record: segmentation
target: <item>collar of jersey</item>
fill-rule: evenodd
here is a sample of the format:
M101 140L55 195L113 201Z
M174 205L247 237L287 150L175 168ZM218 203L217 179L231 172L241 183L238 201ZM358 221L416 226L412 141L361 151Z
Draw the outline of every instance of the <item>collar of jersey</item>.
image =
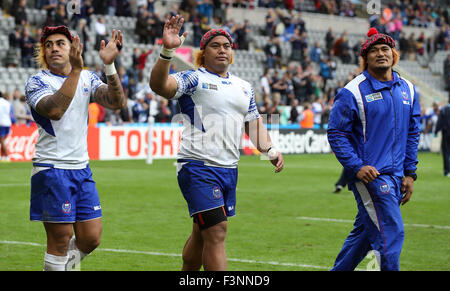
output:
M392 86L400 80L398 76L398 73L394 71L392 71L393 76L392 83L388 82L383 82L376 79L371 75L369 73L366 69L363 73L366 78L368 79L372 86L375 91L380 91L384 89L390 89L391 87Z
M229 72L227 72L227 77L223 77L216 73L210 71L203 67L202 67L198 69L200 70L200 71L209 73L217 76L221 78L228 79L230 76Z
M69 76L65 76L57 74L56 74L52 72L48 69L47 68L47 72L50 73L50 74L58 77L66 78Z

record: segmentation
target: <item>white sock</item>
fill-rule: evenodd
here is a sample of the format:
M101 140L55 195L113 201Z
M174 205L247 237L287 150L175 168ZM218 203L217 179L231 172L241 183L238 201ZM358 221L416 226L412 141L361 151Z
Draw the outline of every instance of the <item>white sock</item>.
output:
M66 270L69 271L79 271L80 269L80 265L81 261L89 254L87 254L81 251L77 248L75 243L76 239L74 235L70 240L69 245L68 251L67 253L68 257L68 261L66 263Z
M68 260L68 256L59 256L48 254L46 251L44 258L44 271L65 271L65 266Z

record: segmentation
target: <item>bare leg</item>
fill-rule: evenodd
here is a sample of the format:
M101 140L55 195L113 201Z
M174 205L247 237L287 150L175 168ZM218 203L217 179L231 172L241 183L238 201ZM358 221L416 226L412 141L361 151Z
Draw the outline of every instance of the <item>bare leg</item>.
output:
M200 230L197 223L193 223L193 228L191 234L187 240L182 253L183 262L182 271L199 271L202 265L203 245L203 241Z
M44 227L46 231L47 235L47 253L52 255L59 256L64 256L66 255L70 239L72 236L73 232L71 223L52 223L44 222Z
M94 250L100 245L102 229L102 222L101 218L91 220L82 222L76 222L74 225L75 234L76 238L76 247L81 251L87 254L91 253Z
M217 271L226 270L227 266L225 247L225 242L227 227L227 221L223 221L202 231L201 233L203 240L203 266L205 271Z

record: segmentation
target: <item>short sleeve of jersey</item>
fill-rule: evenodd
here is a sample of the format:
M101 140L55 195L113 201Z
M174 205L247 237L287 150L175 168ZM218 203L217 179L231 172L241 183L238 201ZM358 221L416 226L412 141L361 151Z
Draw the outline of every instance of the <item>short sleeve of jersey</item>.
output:
M255 119L258 119L260 115L259 114L256 104L255 99L255 95L252 87L251 92L252 96L249 104L248 112L245 117L245 122L248 122Z
M91 84L91 95L93 96L95 92L100 86L104 84L107 85L103 82L102 82L100 78L94 73L90 71L89 72L89 77Z
M188 95L192 95L195 91L197 87L198 83L198 72L194 70L187 70L170 75L174 77L178 85L178 88L176 93L173 99L177 99L186 94Z
M33 108L35 108L38 101L42 99L43 97L54 94L52 87L39 76L33 76L28 79L28 80L26 84L25 89L26 100L27 104Z

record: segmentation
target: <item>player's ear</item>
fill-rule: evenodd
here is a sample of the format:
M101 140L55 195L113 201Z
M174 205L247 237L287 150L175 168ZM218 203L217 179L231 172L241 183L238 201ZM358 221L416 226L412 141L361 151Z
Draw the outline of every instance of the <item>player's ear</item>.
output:
M234 62L234 51L232 51L230 64L233 64Z

